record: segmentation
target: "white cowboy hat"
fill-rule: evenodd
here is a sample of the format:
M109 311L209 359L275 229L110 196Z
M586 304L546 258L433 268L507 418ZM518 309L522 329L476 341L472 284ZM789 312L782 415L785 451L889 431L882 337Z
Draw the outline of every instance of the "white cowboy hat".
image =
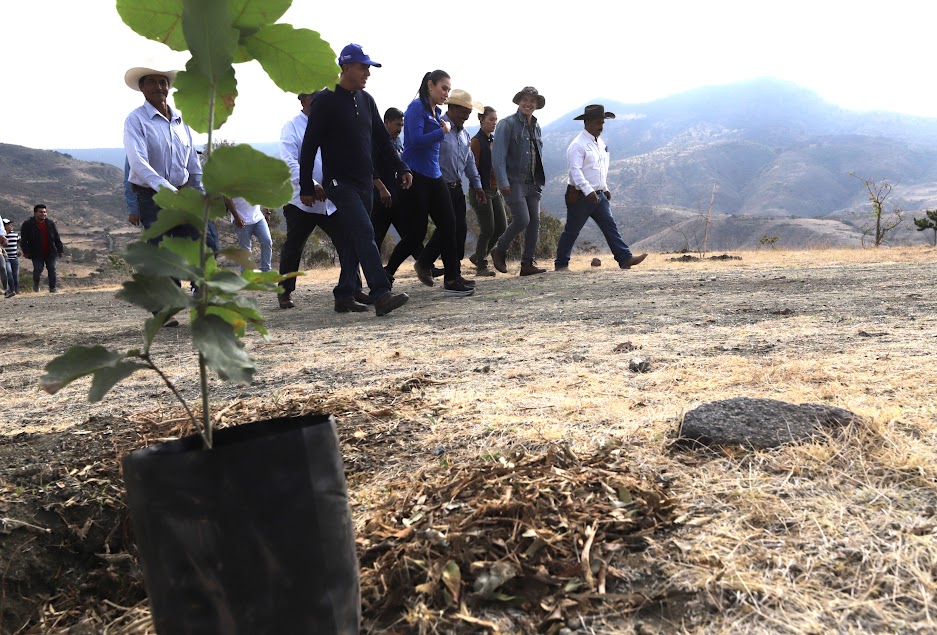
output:
M485 108L481 102L473 101L471 94L464 90L460 89L453 89L450 94L446 103L449 105L455 105L460 106L474 110L482 111Z
M154 69L146 67L133 67L126 71L124 79L126 84L133 90L140 91L139 83L142 78L148 75L160 75L168 78L170 85L174 83L178 71L174 70L164 71Z

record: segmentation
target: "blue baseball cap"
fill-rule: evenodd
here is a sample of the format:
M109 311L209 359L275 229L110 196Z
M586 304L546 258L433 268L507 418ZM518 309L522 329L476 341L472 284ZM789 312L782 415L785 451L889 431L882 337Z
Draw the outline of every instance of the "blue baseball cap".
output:
M361 45L352 43L345 46L342 50L338 60L338 66L357 62L376 67L381 67L382 65L372 60L363 50Z

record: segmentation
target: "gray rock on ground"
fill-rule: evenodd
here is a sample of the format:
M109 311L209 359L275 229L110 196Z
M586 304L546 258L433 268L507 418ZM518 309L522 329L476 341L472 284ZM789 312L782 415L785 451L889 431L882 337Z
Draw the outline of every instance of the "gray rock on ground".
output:
M757 449L773 447L810 438L829 430L844 426L860 418L856 414L841 408L810 403L796 404L776 400L738 397L704 404L686 413L680 428L676 444L685 447L701 444L709 446L721 446L738 445Z

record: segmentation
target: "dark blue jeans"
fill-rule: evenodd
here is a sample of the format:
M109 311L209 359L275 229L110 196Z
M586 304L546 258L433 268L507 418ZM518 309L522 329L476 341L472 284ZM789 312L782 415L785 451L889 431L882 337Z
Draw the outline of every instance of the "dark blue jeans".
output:
M299 271L303 252L308 239L317 226L329 236L341 260L341 252L347 248L342 227L338 221L337 212L331 216L322 214L306 212L291 204L287 204L283 211L287 226L287 235L281 251L279 273L284 274ZM333 294L336 299L352 297L355 291L361 287L360 279L355 268L353 280L348 280L343 267L338 284L334 287ZM286 294L292 293L296 286L296 278L289 278L280 284Z
M353 296L358 278L358 267L360 266L368 285L372 299L377 300L390 291L390 284L384 270L379 249L375 241L374 231L370 216L373 188L370 184L365 187L340 184L325 184L326 196L336 206L337 210L334 215L338 220L343 238L344 247L339 250L341 269L339 285L345 298ZM335 297L339 297L337 289Z
M15 259L6 260L5 265L7 276L7 290L15 293L19 292L18 280L19 272L19 258L13 258Z
M57 253L52 249L48 255L44 256L32 257L33 269L33 290L38 292L39 290L41 276L45 267L47 272L50 291L56 289L57 282L56 269Z
M594 220L603 234L610 249L620 266L628 263L632 256L632 252L621 236L610 210L609 202L604 193L598 193L598 203L592 204L585 195L572 205L567 204L567 219L565 227L558 242L555 263L556 268L568 266L573 246L582 229L589 218Z
M161 209L153 200L154 195L153 191L137 189L136 195L139 208L141 225L147 230L157 219L158 213ZM199 231L192 225L182 225L173 228L167 231L163 236L180 237L189 238L197 241L199 237ZM149 240L149 244L158 244L162 237ZM215 241L214 249L217 250L217 241ZM213 248L210 241L208 247ZM209 236L214 227L209 230Z

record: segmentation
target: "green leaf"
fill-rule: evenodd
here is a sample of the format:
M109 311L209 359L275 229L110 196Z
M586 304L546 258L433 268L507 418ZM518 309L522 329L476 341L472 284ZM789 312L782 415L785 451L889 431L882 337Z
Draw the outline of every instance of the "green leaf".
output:
M214 150L204 168L203 181L206 188L212 192L219 192L231 197L242 197L250 203L273 208L282 206L291 200L293 193L289 168L282 160L271 157L245 144L233 146L223 146Z
M197 227L201 227L202 217L194 215L190 212L176 209L161 209L158 214L157 220L141 233L139 237L142 242L161 237L168 231L176 227L188 224Z
M200 222L203 213L204 205L204 194L196 189L186 187L174 192L167 188L160 189L154 197L154 201L161 209L158 217L166 210L181 210L186 211L198 217Z
M94 347L76 346L71 348L64 354L51 360L45 367L45 373L40 379L40 386L49 393L53 394L76 379L92 373L99 369L114 366L126 359L128 354L113 352L99 345Z
M134 273L131 281L123 282L123 288L116 294L118 298L145 309L151 312L157 312L162 310L179 311L189 306L191 299L172 279L164 276L150 276Z
M240 266L250 270L256 265L251 259L251 252L244 249L232 247L228 247L219 251L219 254L236 263Z
M237 273L233 271L225 269L218 269L216 273L206 278L204 284L209 288L221 293L237 293L246 287L248 283Z
M178 73L174 86L177 90L174 97L175 104L185 115L184 122L198 133L209 133L209 107L212 85L210 80L195 70L194 59L186 63L186 70ZM229 66L225 71L216 78L214 110L214 129L216 130L224 124L233 111L237 94L237 83L233 67Z
M255 302L250 298L244 298L239 296L235 296L226 302L215 302L211 306L238 313L245 321L253 324L262 322L263 318Z
M296 93L309 92L335 83L338 75L337 56L328 43L321 39L319 33L308 29L295 29L289 24L275 24L261 28L257 33L243 39L243 43L247 50L261 65L273 82L284 91Z
M293 0L229 0L230 13L235 27L241 30L257 29L275 23L291 6Z
M149 368L147 365L136 361L123 361L111 366L98 369L93 373L92 382L88 397L89 401L93 403L101 400L112 387L127 377L139 370L144 370Z
M188 47L183 34L182 24L183 0L117 0L116 7L118 13L125 24L135 32L142 36L165 44L174 51L185 51Z
M208 367L223 380L229 380L244 384L249 384L256 368L254 362L246 352L243 344L237 336L233 327L220 317L215 315L196 316L192 323L192 336L196 347L203 356Z
M160 243L159 247L178 256L194 267L200 266L200 242L186 238L173 237L164 239ZM189 280L195 279L190 277ZM197 274L197 270L193 271Z
M155 246L145 242L135 242L128 245L125 258L140 274L151 276L165 276L180 279L190 280L198 276L195 266L177 254L163 247L172 241L186 241L198 247L196 242L191 240L175 238L168 238L161 241L160 246Z
M233 26L233 21L229 9L229 0L199 0L183 2L183 29L192 57L191 63L187 65L187 72L198 72L214 86L218 85L221 78L228 75L238 43L239 33Z
M237 336L241 338L244 334L248 323L240 312L222 307L213 305L206 309L206 315L215 315L220 317L233 327Z

